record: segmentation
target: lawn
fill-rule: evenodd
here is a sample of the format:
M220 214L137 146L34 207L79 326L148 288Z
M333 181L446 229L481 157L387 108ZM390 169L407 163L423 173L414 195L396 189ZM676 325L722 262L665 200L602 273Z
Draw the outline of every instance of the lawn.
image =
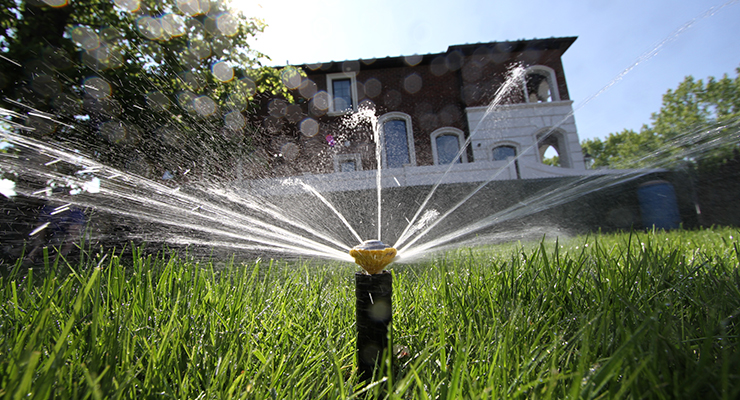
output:
M49 260L45 268L0 267L0 396L7 398L247 398L251 399L426 398L667 398L738 398L740 394L740 286L738 229L718 228L712 230L610 234L479 248L462 248L414 264L389 266L394 275L393 349L384 362L392 371L363 386L355 370L354 275L358 266L330 262L261 260L247 264L195 261L184 255L99 252L88 250L82 260L69 265L62 260Z

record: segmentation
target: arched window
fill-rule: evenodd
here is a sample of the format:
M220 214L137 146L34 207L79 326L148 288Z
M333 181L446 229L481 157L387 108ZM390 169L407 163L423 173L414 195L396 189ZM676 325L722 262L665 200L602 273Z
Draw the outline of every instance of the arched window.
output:
M527 103L534 103L556 101L560 101L554 70L545 66L537 65L529 67L525 71L525 81L524 90Z
M416 161L414 148L413 133L410 116L404 113L396 112L392 112L384 115L379 118L378 123L380 130L382 145L383 167L388 168L398 168L409 165L415 165Z
M549 128L536 135L538 152L540 162L547 165L571 168L570 161L565 142L565 136L563 132L559 130Z
M458 163L467 162L467 155L464 151L458 156L465 141L463 132L460 129L448 127L435 130L431 135L433 157L435 165L445 165L453 162Z

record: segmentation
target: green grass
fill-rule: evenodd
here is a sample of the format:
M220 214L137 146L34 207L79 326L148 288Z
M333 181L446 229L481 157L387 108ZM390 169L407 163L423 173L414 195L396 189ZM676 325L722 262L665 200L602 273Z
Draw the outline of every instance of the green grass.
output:
M740 356L739 341L740 287L738 229L601 235L535 244L459 250L418 264L394 265L394 344L404 352L386 357L385 364L393 364L393 373L363 387L358 381L354 364L354 273L358 268L345 264L267 262L221 267L170 256L94 254L71 266L57 260L43 269L7 271L0 281L0 396L4 398L281 398L331 399L344 398L636 398L738 398L740 394Z

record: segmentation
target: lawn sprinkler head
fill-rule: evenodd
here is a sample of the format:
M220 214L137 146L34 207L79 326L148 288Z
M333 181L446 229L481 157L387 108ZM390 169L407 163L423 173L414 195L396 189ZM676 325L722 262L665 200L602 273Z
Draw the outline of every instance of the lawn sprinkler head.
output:
M389 264L393 261L398 251L394 248L386 245L378 240L367 240L351 249L349 253L355 260L355 262L363 268L368 274L373 275L380 273Z

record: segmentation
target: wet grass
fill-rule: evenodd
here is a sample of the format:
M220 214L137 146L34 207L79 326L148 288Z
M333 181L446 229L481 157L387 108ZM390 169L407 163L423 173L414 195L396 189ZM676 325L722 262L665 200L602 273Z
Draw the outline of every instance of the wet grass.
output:
M740 255L737 229L602 235L524 245L458 250L418 264L390 266L394 274L394 343L399 352L386 356L384 364L393 366L393 373L365 386L358 382L354 365L354 267L344 264L289 263L264 261L243 265L198 263L171 256L94 254L71 266L57 259L41 269L6 271L0 282L0 395L4 398L310 398L555 398L738 398L740 394L740 325Z

